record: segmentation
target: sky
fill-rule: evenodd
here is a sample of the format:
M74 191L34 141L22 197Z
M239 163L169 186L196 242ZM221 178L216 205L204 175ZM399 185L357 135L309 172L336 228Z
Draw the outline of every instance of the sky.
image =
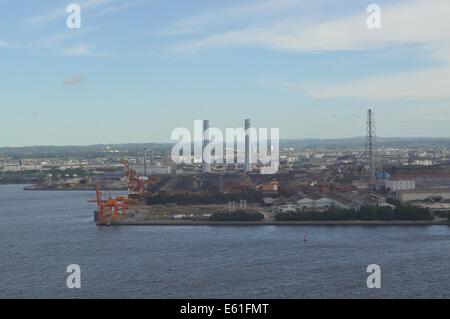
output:
M280 129L281 138L339 138L365 135L366 109L374 109L378 136L391 137L450 137L450 1L445 0L210 0L84 0L58 1L0 0L0 146L59 145L76 145L122 143L167 142L176 127L186 127L193 131L193 120L209 118L211 126L222 128L242 127L245 118L250 118L255 127ZM66 25L68 4L77 3L81 9L81 29L69 29ZM369 15L366 8L374 2L381 8L381 29L369 29L365 23Z

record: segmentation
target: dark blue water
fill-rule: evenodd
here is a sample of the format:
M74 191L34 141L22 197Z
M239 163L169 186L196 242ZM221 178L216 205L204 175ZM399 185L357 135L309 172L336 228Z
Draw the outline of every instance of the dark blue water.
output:
M359 226L219 227L202 226L196 227L145 227L97 228L92 221L92 205L85 201L94 195L88 192L22 192L22 186L0 186L0 297L39 298L55 297L70 298L87 297L106 298L303 298L450 298L450 228L446 226L398 226L364 227ZM366 285L366 266L375 263L382 267L382 290L369 290ZM77 263L81 268L81 290L69 290L66 285L66 266ZM306 231L309 235L309 243L302 242Z

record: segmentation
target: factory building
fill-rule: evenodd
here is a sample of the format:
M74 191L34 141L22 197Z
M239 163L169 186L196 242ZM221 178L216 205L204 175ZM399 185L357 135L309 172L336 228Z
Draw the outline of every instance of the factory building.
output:
M134 165L130 165L131 168L136 171L137 174L141 176L162 175L168 175L172 174L172 166L146 166L142 164L136 164Z
M38 164L2 164L4 165L0 166L0 171L7 172L14 172L27 171L38 170L42 170L43 166Z
M297 205L290 204L286 205L282 205L278 207L278 212L323 212L328 211L334 208L343 209L354 209L354 205L346 205L335 200L328 198L324 197L317 200L314 200L309 198L305 198L297 201Z
M385 188L393 192L410 190L414 190L416 188L416 184L414 180L399 180L393 179L389 180L389 179L384 181L385 185Z
M433 201L450 200L450 189L418 189L414 190L410 190L400 191L396 192L396 197L403 202L418 201L426 201L428 200Z
M343 205L337 201L333 200L329 198L324 197L317 200L314 200L309 198L305 198L298 201L297 203L300 209L300 211L326 211L330 209L335 207L340 208L345 208L347 209L348 207Z
M265 193L274 193L272 194L278 193L279 187L279 183L277 182L268 182L270 183L265 183L257 186L257 190L258 190Z
M278 207L278 212L281 213L286 213L297 212L299 211L299 207L298 205L294 205L290 204L288 205L282 205Z

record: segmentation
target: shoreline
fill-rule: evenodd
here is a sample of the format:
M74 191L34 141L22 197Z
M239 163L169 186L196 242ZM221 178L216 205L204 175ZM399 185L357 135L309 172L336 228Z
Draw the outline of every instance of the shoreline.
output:
M430 222L424 221L416 221L418 222L410 221L295 221L287 222L283 221L277 222L277 221L247 222L232 221L228 222L198 221L184 221L162 220L155 220L153 221L112 223L109 225L97 223L97 226L103 227L146 226L432 226L436 225L445 226L450 226L450 224L444 221L440 222L434 221Z
M65 191L72 192L87 191L91 191L95 192L95 187L83 188L72 188L68 189L48 188L34 188L27 187L23 188L23 191ZM125 188L121 189L112 189L108 191L117 192L125 192L128 190Z

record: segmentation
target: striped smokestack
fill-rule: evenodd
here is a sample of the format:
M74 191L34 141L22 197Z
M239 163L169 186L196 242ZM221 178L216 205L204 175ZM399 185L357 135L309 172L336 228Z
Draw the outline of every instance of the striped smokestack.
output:
M204 153L205 148L209 143L209 135L207 131L209 128L209 120L204 120L203 123L203 155ZM211 173L211 164L206 162L204 156L203 157L203 172L204 174Z
M252 171L252 167L250 151L250 139L249 130L251 127L251 123L250 119L246 119L245 122L245 129L246 133L245 138L245 168L244 166L245 172L250 172Z

